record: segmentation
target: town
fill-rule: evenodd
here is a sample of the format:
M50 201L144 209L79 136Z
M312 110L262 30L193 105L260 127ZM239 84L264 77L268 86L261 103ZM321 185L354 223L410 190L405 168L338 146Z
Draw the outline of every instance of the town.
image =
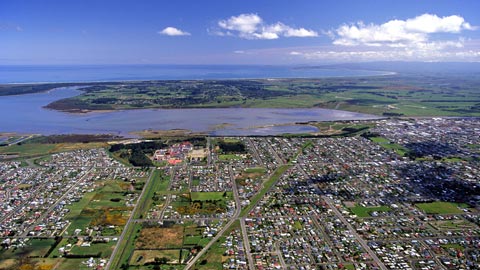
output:
M163 141L159 143L144 140L114 141L106 148L80 149L26 158L16 157L0 161L0 235L2 246L0 253L0 269L329 269L480 269L480 120L475 118L421 118L417 119L386 119L350 122L346 124L369 126L361 132L340 136L214 137ZM145 165L132 167L127 158L139 153L146 156Z

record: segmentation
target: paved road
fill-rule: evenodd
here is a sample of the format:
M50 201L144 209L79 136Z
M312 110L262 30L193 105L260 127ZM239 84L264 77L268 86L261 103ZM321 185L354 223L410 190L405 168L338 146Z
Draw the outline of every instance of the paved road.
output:
M248 236L245 225L245 220L246 219L242 218L240 220L241 229L242 231L243 241L245 249L244 251L246 255L249 267L249 269L254 270L254 262L252 257L250 245L249 241Z
M154 169L152 169L149 177L147 180L134 208L123 230L121 235L118 240L116 245L106 266L105 269L108 270L112 267L111 263L114 258L116 257L122 242L125 237L129 227L134 225L134 217L140 204L140 201L145 195L146 190L148 186L154 175ZM125 249L125 247L120 251L123 253ZM130 233L129 238L131 237L133 233Z
M211 149L211 137L207 137L206 150L207 148L207 166L210 166L212 161L211 152L212 152Z
M92 170L92 168L90 168L79 180L75 181L73 185L59 198L37 219L35 223L34 223L27 229L23 232L21 236L27 236L30 231L33 231L33 229L37 224L38 226L38 222L42 222L47 216L49 214L57 207L60 202L64 200L66 196L71 194L71 191L82 183L84 183L85 178L89 176L89 175Z
M365 240L359 236L352 226L338 210L334 204L331 199L326 196L322 196L322 197L334 212L337 217L344 223L351 232L354 237L358 240L361 245L367 252L377 265L383 270L387 270L386 266L380 260L367 244Z
M257 164L265 164L262 160L258 152L256 144L253 142L251 138L247 138L248 141L251 146L251 150L253 150L253 154Z
M240 198L239 200L238 190L235 181L232 169L229 166L230 177L232 182L232 186L234 198L236 204L236 208L233 216L229 221L205 247L193 258L188 262L185 268L187 270L192 268L193 266L208 250L231 226L238 218L240 215L241 209Z

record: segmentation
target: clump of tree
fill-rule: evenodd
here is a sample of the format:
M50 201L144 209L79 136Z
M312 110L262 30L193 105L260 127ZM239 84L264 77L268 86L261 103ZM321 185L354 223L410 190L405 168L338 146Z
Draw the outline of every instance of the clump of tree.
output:
M246 153L246 147L244 143L240 141L236 141L232 142L229 141L219 140L217 143L221 151L226 154L239 154Z
M129 161L132 165L136 166L145 167L152 166L153 164L151 160L146 155L152 155L156 149L164 148L166 146L163 142L159 141L150 141L148 142L143 142L132 144L115 144L110 147L109 150L111 153L115 153L120 152L120 157L125 159Z
M129 159L128 159L131 164L135 166L146 167L153 165L152 161L144 154L142 150L138 148L134 148L132 151L130 156Z

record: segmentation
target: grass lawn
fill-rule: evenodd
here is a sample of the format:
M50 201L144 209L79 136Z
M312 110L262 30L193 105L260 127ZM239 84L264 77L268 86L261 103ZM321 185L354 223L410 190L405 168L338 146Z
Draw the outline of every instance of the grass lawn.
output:
M446 249L450 249L451 248L456 250L460 250L463 251L464 249L464 247L459 244L451 243L447 244L442 244L441 247Z
M113 259L112 257L111 265L111 269L119 269L121 264L128 264L128 261L135 248L135 239L139 234L140 229L141 231L141 224L131 224L125 228L126 232L126 236L122 241L118 243L119 247L119 251Z
M66 143L52 144L30 143L25 143L19 145L15 144L10 146L0 147L0 153L5 154L17 154L22 157L29 156L35 156L51 154L53 153L70 151L78 149L84 149L101 148L107 145L104 143Z
M0 153L5 154L19 154L20 156L39 155L45 155L50 153L55 149L56 145L54 144L26 144L16 145L17 144L9 146L4 147L0 147Z
M71 221L71 223L66 231L71 236L77 228L82 230L82 234L85 233L85 228L92 224L93 221L103 221L99 219L103 214L105 217L104 221L112 225L123 225L126 219L123 215L123 212L131 210L131 207L125 207L125 199L124 194L116 191L112 192L107 192L113 190L123 190L122 185L125 182L121 181L107 180L105 185L93 192L84 194L81 200L70 205L67 207L70 211L65 218ZM119 202L115 200L119 198Z
M204 246L208 244L208 242L212 239L208 238L205 238L201 236L186 236L183 244L186 246L192 246L197 245Z
M462 219L460 220L444 220L432 222L433 223L431 224L440 229L455 230L472 229L476 228L474 224L468 221Z
M77 255L94 255L100 253L102 258L106 258L110 257L111 253L112 253L113 249L117 242L112 241L108 243L98 243L92 244L89 247L75 246L72 248L71 253Z
M139 198L138 202L139 206L135 214L135 218L139 218L141 216L146 216L146 214L152 205L153 201L153 197L163 191L166 191L169 183L169 177L163 174L163 170L154 169L152 177L147 187L143 187L147 190L146 191L143 197Z
M220 161L224 161L239 160L244 159L241 156L233 154L222 154L224 155L219 155L218 157Z
M198 200L202 201L211 200L227 200L230 198L232 198L232 192L228 191L230 192L191 192L191 200L193 201Z
M388 206L370 207L365 207L358 205L354 206L356 207L351 207L350 209L352 212L353 213L359 217L371 217L371 213L374 212L386 212L391 210Z
M265 173L266 171L266 169L262 167L255 167L251 168L248 168L243 171L246 173Z
M297 220L296 220L293 225L294 228L298 230L304 229L303 228L303 226L301 222Z
M432 202L430 203L419 203L415 205L417 207L425 212L425 213L430 214L459 214L464 212L462 210L458 208L458 204L453 203L449 202Z
M74 269L83 270L90 270L93 268L89 268L86 264L81 263L89 259L82 258L80 259L69 258L67 259L60 259L60 264L54 269L57 270L70 270Z
M205 255L199 260L198 261L195 266L195 269L219 269L219 270L223 269L223 253L225 252L225 248L221 246L221 243L225 242L226 238L222 236L223 237L220 237L218 241L213 244ZM203 260L206 263L202 264Z
M0 259L1 261L9 259L14 259L19 256L38 257L42 257L46 255L49 250L55 243L55 239L31 239L28 243L28 245L22 248L16 249L3 250L0 254Z
M394 143L391 142L385 138L381 137L369 137L370 140L382 146L383 148L388 149L395 151L398 155L403 156L405 156L409 151L408 149L401 145Z

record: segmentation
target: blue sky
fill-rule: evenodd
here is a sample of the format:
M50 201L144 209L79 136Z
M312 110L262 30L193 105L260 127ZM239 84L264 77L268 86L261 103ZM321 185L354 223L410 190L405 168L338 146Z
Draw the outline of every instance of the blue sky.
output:
M44 0L40 1L2 0L0 4L0 64L275 64L317 64L345 62L392 61L480 61L480 0L406 0L390 1L358 0L286 1L282 0L232 1L140 1L102 0L62 1Z

